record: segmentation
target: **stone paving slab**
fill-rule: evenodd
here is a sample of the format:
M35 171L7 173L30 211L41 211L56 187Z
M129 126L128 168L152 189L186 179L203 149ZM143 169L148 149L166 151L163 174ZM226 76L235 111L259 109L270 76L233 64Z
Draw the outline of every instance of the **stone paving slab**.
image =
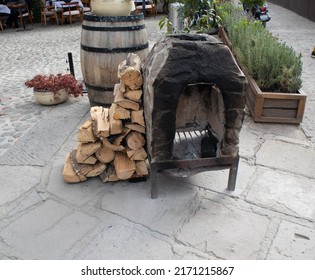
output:
M235 197L240 197L244 192L251 179L251 178L255 171L256 167L249 164L241 159L240 158L239 169L236 184L235 191L229 191L227 188L229 169L224 170L220 171L211 171L200 173L190 177L186 178L182 178L176 182L180 185L183 183L191 184L195 186L200 187L207 190L223 193Z
M178 241L173 237L153 231L143 225L134 223L125 218L118 215L95 208L85 207L85 211L88 211L96 215L101 221L88 235L74 246L64 257L68 259L145 259L185 259L189 260L216 259L213 255L205 253L188 245Z
M62 259L64 254L96 225L98 219L87 215L81 212L75 211L53 200L48 200L40 206L28 212L12 223L0 232L0 239L11 248L13 252L20 258L27 259Z
M86 181L79 183L69 184L64 182L62 175L63 167L65 162L66 154L65 152L64 154L55 160L52 167L49 177L47 186L46 191L58 198L63 200L73 205L82 206L95 197L100 195L103 191L104 185L99 178L90 178Z
M280 259L285 260L315 260L315 232L314 228L310 228L285 221L282 221L280 225L276 236L271 246L267 259L272 260L276 260Z
M8 220L14 219L25 212L34 207L37 205L41 204L43 202L43 198L42 198L40 193L35 189L37 188L32 188L31 190L25 193L17 199L9 204L5 204L0 206L0 219L1 217L0 228L1 228L6 226Z
M248 201L275 211L301 218L313 221L315 221L315 207L314 203L315 199L315 195L314 180L302 176L298 176L272 169L257 167L257 178L253 183L246 197L246 201Z
M144 260L157 259L175 259L178 257L172 253L172 245L167 242L157 238L148 233L140 231L133 226L129 227L119 224L115 224L115 225L102 229L91 243L82 250L76 257L80 259L91 259L95 260L100 259L112 260L119 259L140 259Z
M181 227L184 223L196 210L199 198L196 191L186 186L179 186L164 178L159 179L159 195L158 199L151 199L149 186L147 182L140 182L132 184L128 183L119 183L106 187L102 196L100 204L100 208L104 210L121 216L131 221L144 225L154 231L169 235L174 235Z
M258 259L262 257L259 253L262 244L266 236L268 227L270 222L268 218L248 211L241 210L219 202L206 199L203 199L199 210L183 227L177 237L181 242L186 242L199 249L205 252L214 254L217 258L228 259Z
M0 205L2 206L6 204L11 203L30 190L36 186L40 181L42 171L40 167L28 166L1 166L0 171L1 184L1 188ZM32 174L32 176L29 175Z
M315 151L314 149L291 143L287 143L282 141L276 140L266 140L262 145L256 156L257 159L256 162L259 165L266 166L284 171L305 176L309 178L314 178L315 155Z

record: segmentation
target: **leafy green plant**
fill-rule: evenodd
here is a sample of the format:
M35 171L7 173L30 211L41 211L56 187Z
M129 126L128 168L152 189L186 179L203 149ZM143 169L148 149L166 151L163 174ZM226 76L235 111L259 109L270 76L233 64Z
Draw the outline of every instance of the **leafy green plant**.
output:
M222 23L227 32L233 47L234 52L238 61L245 71L252 76L263 91L280 92L287 92L296 93L302 86L301 76L302 70L301 54L298 55L292 48L281 42L275 37L258 22L249 20L243 16L239 9L235 8L231 10L220 8L216 9L222 17Z
M173 29L173 25L171 21L166 17L163 17L158 23L158 25L161 30L165 27L167 28L167 34L172 33L177 33L177 30Z
M241 3L246 5L249 9L252 9L255 5L262 6L264 4L265 0L240 0Z
M217 14L215 7L216 0L181 0L177 2L182 4L179 9L178 13L181 15L181 19L184 23L184 32L189 32L193 31L201 33L207 33L210 29L216 28L220 25L221 19ZM170 21L163 18L159 23L160 28L172 25ZM177 33L177 30L173 30L173 34L174 33ZM172 29L167 29L172 31Z

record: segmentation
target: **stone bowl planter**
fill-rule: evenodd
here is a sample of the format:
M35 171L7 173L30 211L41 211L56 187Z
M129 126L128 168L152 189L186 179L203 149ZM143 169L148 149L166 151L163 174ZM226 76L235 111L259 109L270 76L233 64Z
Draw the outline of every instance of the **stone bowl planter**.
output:
M133 1L129 0L91 0L91 5L92 13L93 13L98 16L126 16L130 14L132 10L133 6Z
M36 99L37 102L42 105L55 105L60 104L68 100L69 97L69 93L67 89L61 89L56 92L48 91L38 91L34 89L34 95Z

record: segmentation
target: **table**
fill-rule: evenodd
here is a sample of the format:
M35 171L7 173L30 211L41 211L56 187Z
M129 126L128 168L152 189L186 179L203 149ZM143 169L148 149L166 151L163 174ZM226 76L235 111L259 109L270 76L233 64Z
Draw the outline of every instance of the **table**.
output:
M2 20L6 20L6 18L10 15L11 11L6 5L4 5L0 4L0 30L3 30L4 29L2 24L1 17L5 18Z
M11 10L5 5L0 4L0 14L9 14L7 15L11 14Z
M54 0L53 5L55 8L55 10L60 10L62 9L62 5L67 3L64 1L55 1ZM79 0L73 0L70 2L74 3L78 3L81 8L83 9L83 7L84 7L82 2Z
M56 19L58 25L59 23L58 14L60 14L62 9L62 5L67 3L64 1L46 1L46 6L53 6L56 14ZM80 1L82 0L73 0L70 2L74 3L78 3L81 8L83 9L84 6L82 2Z

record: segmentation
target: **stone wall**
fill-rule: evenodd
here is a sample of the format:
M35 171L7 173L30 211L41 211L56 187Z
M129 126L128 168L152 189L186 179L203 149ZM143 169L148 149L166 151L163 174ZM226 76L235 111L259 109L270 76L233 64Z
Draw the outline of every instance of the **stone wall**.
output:
M269 2L279 5L296 13L300 15L313 21L315 21L315 1L313 0L270 0Z

